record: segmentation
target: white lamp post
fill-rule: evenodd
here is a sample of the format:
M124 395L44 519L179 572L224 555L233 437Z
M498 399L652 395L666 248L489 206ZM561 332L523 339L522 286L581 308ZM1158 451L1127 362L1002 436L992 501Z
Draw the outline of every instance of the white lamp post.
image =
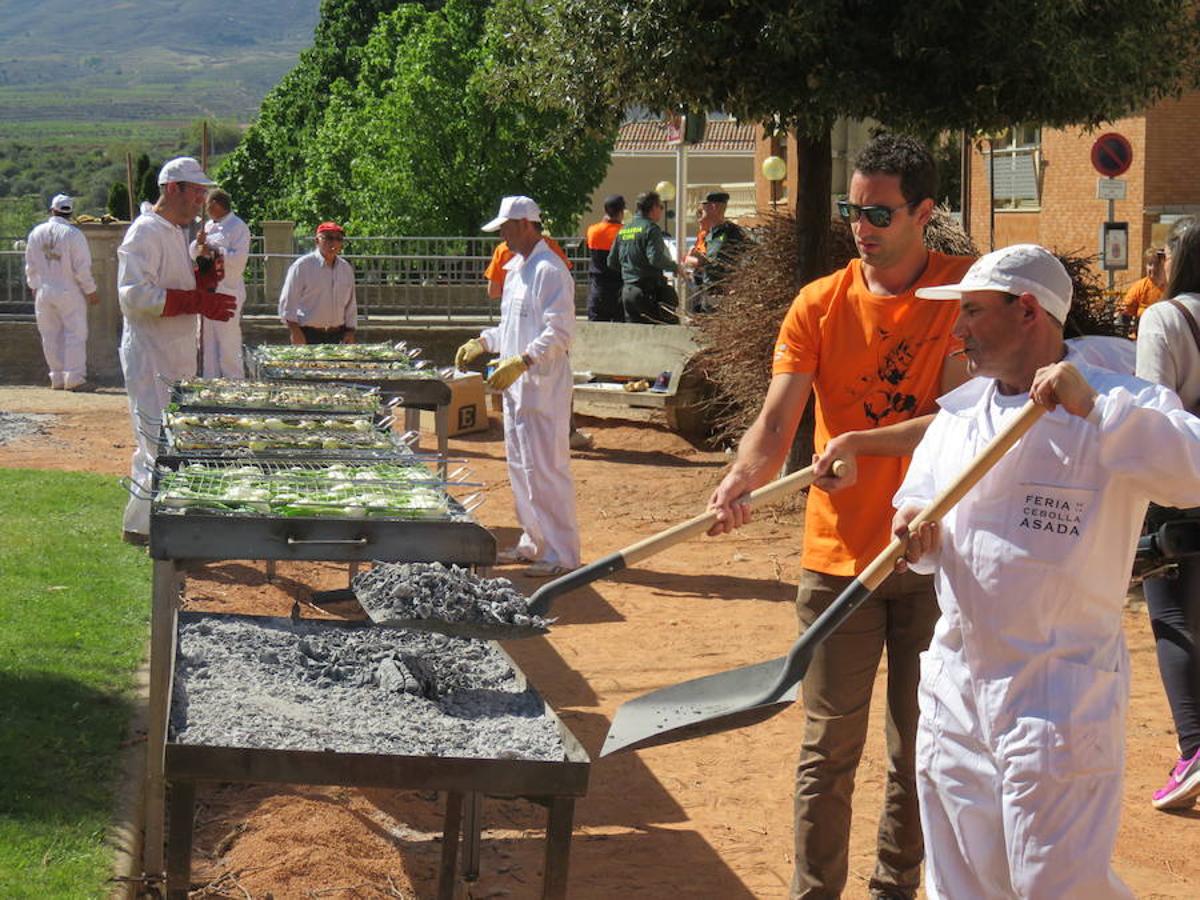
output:
M761 168L762 174L771 183L771 202L773 212L778 202L778 190L779 182L785 178L787 173L787 166L785 160L778 156L772 155L763 160Z

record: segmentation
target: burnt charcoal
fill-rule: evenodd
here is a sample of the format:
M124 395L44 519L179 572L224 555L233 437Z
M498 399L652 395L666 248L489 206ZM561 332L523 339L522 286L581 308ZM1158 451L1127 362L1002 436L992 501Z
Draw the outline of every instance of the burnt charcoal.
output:
M503 578L482 578L468 569L455 565L446 566L440 563L375 563L373 568L356 576L352 585L358 600L376 620L401 619L439 620L450 623L545 628L554 620L528 614L528 599L515 589L511 581Z

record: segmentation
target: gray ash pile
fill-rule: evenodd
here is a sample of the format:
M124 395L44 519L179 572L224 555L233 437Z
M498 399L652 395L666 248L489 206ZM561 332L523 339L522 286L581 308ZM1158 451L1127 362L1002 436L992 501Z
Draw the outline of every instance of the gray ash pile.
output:
M507 658L489 643L373 626L246 617L204 615L180 621L170 725L172 741L192 745L493 759L563 760L565 752L555 720L548 715L539 694L525 685Z
M512 581L502 578L482 578L470 570L454 565L436 563L375 563L372 569L355 577L352 586L358 600L376 622L407 620L427 620L466 625L544 629L555 620L529 614L529 600L514 588Z

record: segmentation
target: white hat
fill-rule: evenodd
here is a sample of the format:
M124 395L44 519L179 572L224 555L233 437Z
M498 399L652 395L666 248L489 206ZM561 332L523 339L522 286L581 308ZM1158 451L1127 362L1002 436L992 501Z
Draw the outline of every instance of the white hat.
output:
M73 199L69 196L61 193L54 196L50 204L50 210L70 214L73 210Z
M540 209L534 200L525 196L509 196L502 199L497 217L483 226L482 230L486 232L493 232L498 230L503 223L510 220L523 219L535 222L540 222Z
M936 300L958 300L966 293L978 291L999 291L1019 295L1026 293L1033 295L1045 311L1061 324L1065 321L1073 296L1073 285L1070 275L1059 259L1043 247L1033 244L1017 244L983 255L971 266L960 282L942 286L920 288L915 293L920 298Z
M210 186L215 184L204 172L195 158L185 156L172 159L163 164L158 176L158 185L176 182L184 182L206 186Z

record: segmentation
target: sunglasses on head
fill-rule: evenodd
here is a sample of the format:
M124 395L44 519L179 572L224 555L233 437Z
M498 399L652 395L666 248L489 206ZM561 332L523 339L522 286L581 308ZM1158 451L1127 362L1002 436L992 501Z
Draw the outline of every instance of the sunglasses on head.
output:
M860 218L866 218L869 224L877 228L886 228L890 226L894 213L901 209L914 206L921 201L908 202L894 208L878 205L857 205L844 200L837 200L838 213L845 223L853 223L858 222Z

